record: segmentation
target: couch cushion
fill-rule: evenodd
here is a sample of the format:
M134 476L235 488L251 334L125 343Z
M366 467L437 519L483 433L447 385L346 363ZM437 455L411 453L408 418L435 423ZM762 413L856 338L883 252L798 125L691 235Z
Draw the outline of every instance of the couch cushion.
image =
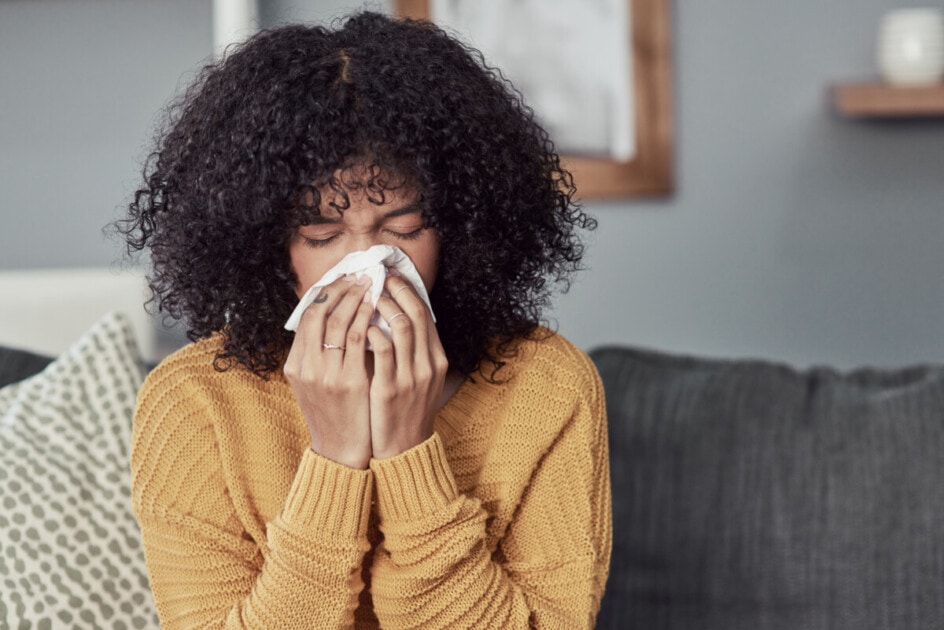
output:
M695 628L712 630L924 628L941 627L944 608L944 367L934 366L841 373L827 369L801 371L765 362L701 360L623 348L603 348L590 353L601 373L607 397L614 506L614 544L611 574L599 619L599 628Z
M149 590L137 525L130 504L128 454L133 406L142 375L135 339L127 318L113 313L100 321L41 373L0 390L0 627L78 627L129 628L159 627Z

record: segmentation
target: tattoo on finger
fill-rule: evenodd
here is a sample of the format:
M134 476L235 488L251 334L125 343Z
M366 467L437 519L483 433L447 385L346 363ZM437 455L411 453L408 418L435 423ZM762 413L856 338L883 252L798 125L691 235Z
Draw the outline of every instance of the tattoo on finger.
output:
M327 293L325 292L321 292L313 299L314 303L320 304L325 302L327 301L329 297Z

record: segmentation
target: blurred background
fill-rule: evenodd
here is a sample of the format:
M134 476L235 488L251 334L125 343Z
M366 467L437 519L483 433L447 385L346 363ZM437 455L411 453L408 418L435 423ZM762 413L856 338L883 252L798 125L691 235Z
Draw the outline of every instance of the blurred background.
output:
M885 366L944 360L944 118L903 121L855 121L834 114L826 94L830 84L875 78L875 37L882 13L909 4L887 0L702 1L672 3L672 38L675 144L675 192L667 198L584 203L600 225L588 238L587 268L549 316L563 334L585 349L616 343L703 356L767 358L796 365ZM211 0L0 0L0 274L40 269L112 268L122 255L120 243L104 238L101 227L120 215L137 185L160 110L213 55L213 8ZM324 22L358 8L390 10L389 2L261 0L257 19L263 28L291 21ZM180 338L163 332L157 352ZM4 290L0 303L14 304L18 295ZM60 292L55 283L41 291Z

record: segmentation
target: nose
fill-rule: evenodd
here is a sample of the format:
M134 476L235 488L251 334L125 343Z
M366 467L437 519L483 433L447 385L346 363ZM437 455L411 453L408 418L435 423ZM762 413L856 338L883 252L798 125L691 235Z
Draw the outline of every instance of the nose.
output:
M347 254L368 249L374 245L383 244L378 235L375 231L371 230L361 233L352 235L353 237L349 239L345 254Z

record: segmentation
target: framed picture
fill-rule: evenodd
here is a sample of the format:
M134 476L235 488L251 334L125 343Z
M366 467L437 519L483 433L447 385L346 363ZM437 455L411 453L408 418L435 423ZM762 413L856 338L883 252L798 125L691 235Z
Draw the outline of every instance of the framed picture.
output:
M574 176L579 199L609 199L669 195L673 189L673 140L669 0L594 0L579 4L561 0L394 0L395 13L402 16L430 20L452 31L483 52L488 64L499 67L519 89L557 145L564 165Z

